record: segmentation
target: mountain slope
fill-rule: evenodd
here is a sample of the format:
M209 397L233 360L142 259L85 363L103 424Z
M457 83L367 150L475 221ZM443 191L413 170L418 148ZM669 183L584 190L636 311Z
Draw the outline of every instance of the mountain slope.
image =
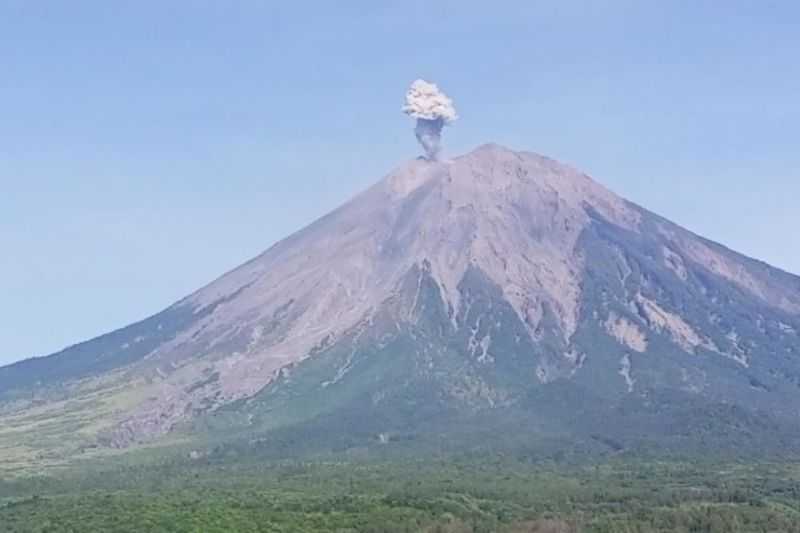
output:
M350 202L154 317L55 355L0 368L0 414L14 433L0 429L0 445L32 453L45 428L59 447L56 456L87 447L126 447L170 435L202 442L225 435L278 443L281 435L304 435L308 448L331 446L314 431L338 436L342 450L364 444L470 433L480 443L514 427L521 436L617 449L643 444L653 435L667 448L692 447L710 434L715 442L784 445L796 430L800 396L800 279L709 242L612 194L584 174L542 156L487 145L449 162L409 161ZM65 403L73 407L69 425L78 437L63 441Z

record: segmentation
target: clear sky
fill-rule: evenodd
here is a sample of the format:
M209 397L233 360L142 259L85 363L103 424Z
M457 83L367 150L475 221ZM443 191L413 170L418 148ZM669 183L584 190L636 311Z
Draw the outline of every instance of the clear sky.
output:
M155 313L333 208L418 152L410 120L399 112L405 88L417 76L435 80L455 101L462 119L445 133L446 151L456 154L488 141L549 155L577 166L622 195L701 234L793 272L800 270L800 3L793 1L608 0L592 2L519 0L293 1L60 1L0 0L0 363L48 353Z

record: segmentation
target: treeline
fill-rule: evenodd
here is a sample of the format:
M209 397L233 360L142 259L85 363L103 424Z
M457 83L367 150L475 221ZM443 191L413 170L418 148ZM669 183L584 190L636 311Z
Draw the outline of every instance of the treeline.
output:
M109 472L79 472L60 478L34 478L0 482L0 532L137 532L360 532L487 533L491 532L590 533L746 533L800 533L800 471L791 465L715 465L646 463L587 466L538 465L487 459L481 462L319 463L226 465L196 463L123 468Z

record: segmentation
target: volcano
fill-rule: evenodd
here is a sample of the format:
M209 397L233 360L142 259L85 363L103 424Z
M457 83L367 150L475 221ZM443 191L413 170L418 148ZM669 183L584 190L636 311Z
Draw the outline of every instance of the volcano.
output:
M618 453L624 451L795 450L800 430L800 278L706 240L618 196L579 171L540 155L487 145L449 161L410 160L351 201L167 309L143 321L58 353L0 368L0 455L17 464L46 456L57 463L80 453L180 440L196 446L256 446L288 454L362 450L464 450L511 448L538 453Z

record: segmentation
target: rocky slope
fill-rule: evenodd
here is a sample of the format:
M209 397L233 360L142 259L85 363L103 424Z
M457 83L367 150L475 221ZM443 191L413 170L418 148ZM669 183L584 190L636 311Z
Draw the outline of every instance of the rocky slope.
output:
M178 433L196 438L225 434L273 436L295 431L352 421L350 429L340 431L344 443L387 443L401 435L429 435L439 431L481 430L504 420L532 435L551 435L614 447L628 447L658 433L660 442L696 442L693 426L705 419L715 442L762 441L785 441L796 429L800 395L800 279L701 238L617 196L578 171L538 155L487 144L466 155L445 162L409 161L353 200L163 312L140 323L50 356L0 368L0 414L15 431L17 442L0 429L0 446L14 444L64 419L60 407L77 404L72 425L81 437L70 445L124 447Z

